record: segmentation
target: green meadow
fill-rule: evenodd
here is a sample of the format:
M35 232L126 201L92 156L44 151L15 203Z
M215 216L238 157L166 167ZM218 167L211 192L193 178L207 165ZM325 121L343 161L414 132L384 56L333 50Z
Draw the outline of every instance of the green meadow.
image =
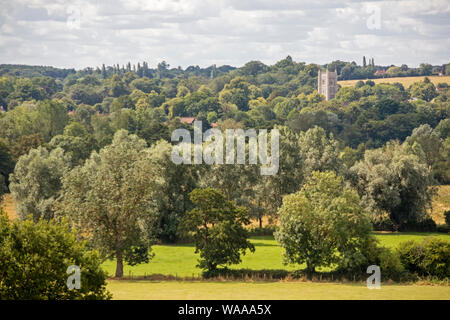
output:
M124 276L140 277L154 274L169 275L181 277L199 277L201 273L200 269L196 268L198 254L195 254L195 245L187 244L168 245L153 245L153 250L155 257L147 264L143 264L135 266L124 265ZM294 270L304 267L296 265L283 265L282 260L282 249L277 242L271 235L264 237L252 237L251 241L255 246L255 253L248 252L242 258L242 262L238 265L234 265L230 268L239 269L251 269L255 270L270 269L277 269ZM376 233L377 238L383 246L394 248L401 242L409 240L413 240L420 241L424 238L433 236L450 241L450 235L439 233ZM116 263L113 259L112 261L107 261L102 265L110 276L114 275Z

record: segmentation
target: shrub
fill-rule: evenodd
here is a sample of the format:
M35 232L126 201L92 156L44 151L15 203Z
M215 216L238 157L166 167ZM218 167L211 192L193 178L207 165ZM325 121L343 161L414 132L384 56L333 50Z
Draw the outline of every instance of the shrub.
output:
M398 280L402 280L409 276L401 262L400 258L397 252L391 250L385 247L379 246L379 241L373 237L367 244L367 246L364 250L363 253L366 259L366 263L360 266L363 267L362 272L366 272L367 266L372 265L376 265L380 267L381 273L382 278L389 279Z
M450 225L446 224L441 224L443 225L437 225L436 230L437 232L444 233L449 233L450 231Z
M401 225L398 231L407 232L435 232L437 227L435 222L434 221L431 217L428 217L419 222L408 222Z
M373 229L376 231L395 231L395 227L394 224L390 218L386 215L379 215L381 216L374 217L372 220Z
M422 242L408 241L400 243L397 249L401 260L406 269L421 276L433 276L441 279L450 277L450 242L433 237L424 239Z
M276 232L277 228L277 226L275 225L266 225L268 226L260 227L252 227L248 229L249 235L250 236L271 236Z
M100 267L101 261L97 253L86 249L85 243L77 241L74 234L70 232L66 223L47 222L41 219L35 223L31 220L23 221L17 219L11 223L4 212L0 214L0 299L31 299L35 300L74 299L108 299L112 296L106 291L105 273ZM69 276L66 272L70 265L77 265L81 271L81 288L72 290L68 289L67 282Z

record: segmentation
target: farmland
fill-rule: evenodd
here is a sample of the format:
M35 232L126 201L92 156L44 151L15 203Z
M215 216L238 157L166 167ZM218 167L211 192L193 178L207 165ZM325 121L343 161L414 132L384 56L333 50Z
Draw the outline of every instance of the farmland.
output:
M422 81L426 77L422 76L418 76L416 77L402 77L384 78L370 79L377 84L382 83L393 83L398 82L402 84L405 88L405 89L415 82ZM450 76L429 76L430 81L435 85L439 83L445 83L450 84ZM342 86L342 87L353 86L360 80L344 80L342 81L338 81L338 84Z

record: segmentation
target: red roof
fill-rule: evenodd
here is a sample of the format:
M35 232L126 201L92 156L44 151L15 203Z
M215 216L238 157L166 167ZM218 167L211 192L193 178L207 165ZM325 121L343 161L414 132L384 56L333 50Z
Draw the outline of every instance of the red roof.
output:
M181 123L184 123L191 124L197 119L194 117L180 117L179 119Z

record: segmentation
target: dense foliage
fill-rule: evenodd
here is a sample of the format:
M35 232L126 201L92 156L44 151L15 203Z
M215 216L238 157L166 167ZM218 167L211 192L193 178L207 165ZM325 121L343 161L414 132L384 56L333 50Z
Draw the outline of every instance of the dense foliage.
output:
M85 239L105 257L117 259L116 277L123 276L123 263L135 264L150 261L153 241L175 242L179 240L181 226L194 232L201 257L200 266L206 270L237 263L246 249L252 249L243 226L251 219L258 219L261 228L267 216L270 223L280 218L282 227L278 236L292 262L307 261L309 270L336 263L347 269L356 269L367 263L378 263L395 272L401 272L400 262L390 250L377 247L367 236L370 224L363 210L368 211L372 224L381 225L387 224L399 230L426 225L433 229L429 214L434 185L450 183L450 87L446 84L434 84L427 78L406 87L399 83L375 83L370 80L358 81L354 87L340 87L336 97L327 102L317 91L318 68L337 70L340 80L374 78L377 70L387 70L387 76L430 75L439 72L426 63L417 68L376 66L372 59L360 66L355 63L336 61L324 66L293 61L290 56L271 66L253 60L238 68L223 66L174 68L162 61L154 70L145 63L134 66L105 66L76 71L44 67L0 65L0 194L10 191L16 200L20 219L51 220L63 215L76 230L78 239ZM175 165L171 160L171 133L176 127L193 131L192 119L203 121L203 129L278 129L280 133L280 160L278 174L270 176L261 176L258 165ZM204 240L201 236L203 228L215 236ZM228 250L216 248L233 242ZM299 253L299 242L308 249ZM350 221L345 212L352 212L354 216ZM207 215L211 208L215 215Z
M314 272L316 267L326 267L336 263L347 268L358 266L366 262L362 253L370 237L371 226L369 218L360 205L360 199L356 192L345 187L341 178L329 171L321 172L315 171L298 193L288 195L283 198L283 204L279 210L280 222L280 227L276 234L276 238L285 250L286 262L299 264L306 263L308 271Z
M74 233L70 233L68 224L64 223L47 222L41 219L35 223L31 220L26 221L16 220L11 223L3 210L0 214L0 300L10 299L14 300L21 299L40 299L44 300L67 299L110 299L110 295L106 290L106 274L101 268L101 259L97 252L88 250L85 243L77 241ZM80 289L69 289L67 285L68 276L67 269L74 264L80 268Z
M222 193L210 188L192 190L190 196L195 208L186 213L183 223L182 229L186 232L192 232L196 248L196 253L200 253L200 257L198 267L212 273L220 266L225 266L233 264L237 264L241 262L241 255L245 254L247 249L254 253L255 248L248 240L248 231L243 227L251 222L247 218L246 210L242 207L238 207L232 202L226 200Z

